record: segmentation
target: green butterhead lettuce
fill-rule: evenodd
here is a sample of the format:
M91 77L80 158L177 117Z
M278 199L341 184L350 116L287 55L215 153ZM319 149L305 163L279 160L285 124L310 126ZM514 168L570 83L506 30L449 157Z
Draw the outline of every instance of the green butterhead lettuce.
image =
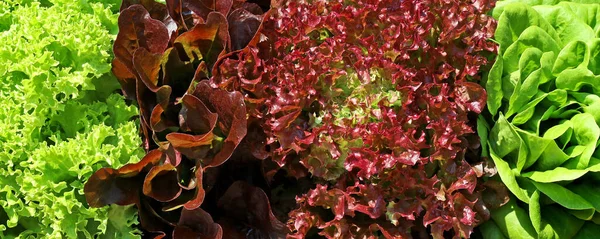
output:
M498 57L488 76L485 86L488 93L488 104L489 116L486 122L492 122L487 138L481 142L488 145L488 152L496 164L500 178L515 197L515 201L492 213L493 221L481 228L484 235L490 235L497 231L510 238L589 238L590 231L597 229L600 222L600 191L596 188L600 183L598 176L600 168L600 113L600 67L598 54L600 50L600 5L598 1L584 0L571 2L546 0L500 1L492 14L498 21L495 38L499 45ZM480 124L485 125L484 119L480 117Z
M83 186L90 175L101 167L118 167L130 161L137 161L143 152L139 149L140 141L135 122L129 120L137 115L137 108L127 105L122 95L114 94L120 85L110 74L110 49L117 30L116 21L117 1L78 1L54 0L37 2L28 0L0 1L0 85L0 238L138 238L140 233L134 226L137 222L136 209L116 207L95 209L88 207L84 197Z

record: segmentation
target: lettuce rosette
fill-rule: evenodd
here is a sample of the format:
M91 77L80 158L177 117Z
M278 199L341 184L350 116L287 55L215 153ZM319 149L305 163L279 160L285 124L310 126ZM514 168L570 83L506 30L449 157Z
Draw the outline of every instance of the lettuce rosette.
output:
M87 205L84 195L84 184L94 171L106 166L119 167L144 155L143 151L137 146L141 144L136 126L137 108L130 104L118 93L119 83L110 73L111 46L117 30L117 14L118 2L114 0L73 1L65 0L34 1L29 0L1 0L0 5L0 99L0 238L6 239L19 238L118 238L129 239L141 237L135 208L114 206L103 208L92 208Z
M589 238L600 229L600 192L595 185L600 182L600 150L596 150L600 143L600 38L600 4L560 2L555 5L538 5L547 3L552 4L559 1L528 1L532 6L521 3L500 2L492 15L499 20L494 39L499 45L498 57L484 84L488 94L487 104L490 113L487 118L482 116L478 122L484 150L483 154L492 158L495 163L501 179L514 196L510 203L491 214L493 220L482 226L483 235L501 235L510 238Z

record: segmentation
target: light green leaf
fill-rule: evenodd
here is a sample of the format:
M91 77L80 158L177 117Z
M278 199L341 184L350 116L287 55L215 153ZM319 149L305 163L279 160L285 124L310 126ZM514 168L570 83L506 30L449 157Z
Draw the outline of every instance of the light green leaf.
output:
M548 94L538 94L538 95L535 99L531 100L524 106L520 109L511 122L514 125L520 125L524 124L532 118L536 110L536 106L543 100L545 99ZM540 93L539 90L538 93Z
M492 116L495 116L499 108L500 108L503 97L502 84L503 61L500 55L496 57L496 60L489 73L487 77L486 85L485 85L487 93L487 107Z
M574 69L580 66L587 67L589 57L586 43L581 41L574 41L568 43L560 52L557 58L553 68L552 73L556 75L561 72L567 69Z
M490 132L489 143L492 150L497 153L498 157L502 158L512 152L519 149L522 141L516 131L512 128L510 124L501 113L498 120Z
M588 69L593 72L594 75L600 75L600 38L596 38L591 40L588 44L589 45L590 59L588 66ZM600 27L600 24L596 26ZM600 28L598 28L599 31L600 29Z
M132 121L138 110L133 106L128 105L122 96L115 93L121 86L111 73L112 45L117 29L117 19L120 0L85 0L81 1L59 0L36 1L28 0L0 0L0 99L0 184L0 238L63 238L67 239L98 238L140 238L140 232L136 227L135 210L123 210L120 217L114 217L107 208L89 208L82 191L85 181L92 173L102 167L118 167L129 162L137 161L143 152L136 122Z
M527 194L526 190L522 189L519 185L516 180L516 176L509 164L496 155L493 149L490 149L490 155L496 166L500 177L502 181L513 194L520 200L524 202L529 202L529 197Z
M523 141L522 141L525 145L521 147L521 149L525 148L530 150L527 150L527 154L524 156L519 155L519 164L517 164L517 168L520 172L524 169L526 169L533 165L542 155L548 146L549 145L555 143L553 140L540 137L538 135L519 129L515 129Z
M543 18L552 26L553 26L560 38L562 43L566 44L575 41L586 41L595 37L595 34L593 29L583 21L576 16L570 9L560 6L539 5L533 7L540 15Z
M555 183L541 183L532 181L535 186L543 193L548 196L552 200L566 208L576 210L581 210L592 209L593 207L590 203L580 196L565 188Z
M587 85L592 87L595 93L600 93L600 81L593 74L593 73L586 68L578 68L574 69L567 69L559 73L555 81L556 87L559 89L563 89L571 91L579 91L582 87Z
M494 221L500 229L504 235L508 238L523 239L530 239L537 238L537 234L526 211L518 206L514 200L510 200L509 202L500 208L492 212L491 216Z
M500 46L499 53L503 54L506 50L525 30L531 26L536 26L541 27L542 31L549 32L549 36L556 41L560 41L560 39L552 26L545 20L531 7L521 3L516 3L505 6L502 11L494 11L493 15L497 19L499 23L496 30L495 35L496 40L498 41Z
M561 124L556 125L552 127L545 132L543 136L543 138L550 139L556 139L566 134L571 130L572 130L573 124L572 126L572 121L566 121Z
M540 194L538 190L535 190L531 197L529 204L529 215L533 226L538 234L538 238L551 238L555 237L555 233L550 224L546 223L542 217L541 206L539 201L540 199Z
M586 113L582 113L574 116L571 120L573 122L574 136L574 143L584 147L583 151L580 155L573 159L567 162L565 167L569 168L578 169L584 169L588 167L591 158L594 152L600 137L600 127L596 123L593 115Z
M543 52L552 52L556 54L560 53L560 48L558 43L545 31L541 28L537 26L531 26L524 30L517 40L513 44L509 46L503 54L504 65L504 72L513 72L519 70L519 59L525 50L529 48L536 48Z
M569 169L561 167L558 167L551 170L541 172L537 171L533 171L522 174L521 176L526 177L534 181L539 182L546 183L564 181L571 181L579 178L586 174L589 170L583 170Z

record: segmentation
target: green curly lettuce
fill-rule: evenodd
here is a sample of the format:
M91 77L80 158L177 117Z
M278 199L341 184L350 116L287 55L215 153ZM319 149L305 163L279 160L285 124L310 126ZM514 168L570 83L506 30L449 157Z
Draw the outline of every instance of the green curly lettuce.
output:
M128 105L122 96L116 93L120 86L110 73L111 46L117 31L117 17L118 5L116 0L90 1L51 0L38 2L29 0L0 0L0 87L0 238L139 238L141 232L135 227L137 216L134 208L112 207L108 208L89 208L84 198L83 185L92 173L103 167L119 167L131 161L137 161L143 153L139 147L141 143L135 121L131 121L137 114L136 107Z
M499 43L498 57L488 76L485 84L488 95L488 108L490 115L487 120L481 117L479 123L482 129L488 128L487 136L481 142L489 146L485 152L493 159L501 179L516 199L491 215L493 219L481 228L483 235L502 235L507 238L596 238L589 232L600 231L600 169L600 110L600 5L598 1L580 1L576 2L529 0L520 2L511 1L499 2L492 15L499 20L494 39ZM493 122L489 128L486 122ZM595 2L590 4L578 2Z

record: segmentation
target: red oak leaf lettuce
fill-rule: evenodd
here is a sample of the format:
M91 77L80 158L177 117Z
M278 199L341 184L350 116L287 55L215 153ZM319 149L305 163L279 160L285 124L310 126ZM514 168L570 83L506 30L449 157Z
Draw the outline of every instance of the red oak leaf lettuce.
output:
M475 120L485 106L486 92L476 81L489 66L497 45L488 40L493 34L495 21L486 14L494 5L494 1L485 0L465 1L422 0L416 1L383 0L335 1L307 0L303 1L281 1L259 28L259 38L240 51L224 55L213 70L212 85L230 91L239 91L244 95L250 120L260 125L266 137L265 145L270 159L280 167L267 166L267 182L278 184L272 174L280 172L299 179L310 175L317 187L297 197L298 208L290 212L288 223L292 239L319 235L329 238L372 238L382 236L389 238L421 237L428 234L441 239L446 231L457 237L470 237L473 228L489 218L489 208L507 202L506 190L486 190L481 165L490 165L489 160L481 158Z

